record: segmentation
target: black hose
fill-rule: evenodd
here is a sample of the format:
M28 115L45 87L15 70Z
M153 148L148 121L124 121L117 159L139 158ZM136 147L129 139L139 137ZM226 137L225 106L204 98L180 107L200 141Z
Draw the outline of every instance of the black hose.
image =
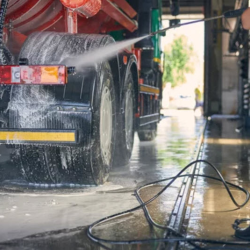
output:
M220 173L217 168L207 161L203 160L196 160L187 165L187 166L174 177L172 177L147 184L140 188L135 190L135 194L140 204L140 205L129 210L112 215L99 220L90 225L87 231L88 237L93 241L97 243L105 244L120 245L139 244L143 244L157 242L186 242L192 245L197 249L211 249L198 246L196 243L208 243L215 244L236 245L245 246L250 244L250 242L246 241L235 241L235 242L205 239L190 238L186 238L178 232L172 228L166 226L160 225L153 221L146 206L152 202L156 199L179 178L187 177L203 177L208 178L222 182L227 191L230 198L237 208L239 209L246 205L250 198L249 192L245 189L232 183L225 181ZM135 211L139 209L143 209L146 218L150 225L157 227L161 229L167 230L172 233L176 237L170 237L155 239L146 239L126 241L115 241L102 239L95 236L92 233L93 228L102 223L120 216L122 216ZM213 168L219 177L218 178L211 176L195 174L190 174L182 175L182 173L196 163L204 163ZM141 189L163 182L168 181L171 180L162 190L153 197L147 201L143 202L139 194ZM246 198L243 204L238 204L231 192L228 186L234 187L238 189L246 194ZM217 249L222 249L221 247Z

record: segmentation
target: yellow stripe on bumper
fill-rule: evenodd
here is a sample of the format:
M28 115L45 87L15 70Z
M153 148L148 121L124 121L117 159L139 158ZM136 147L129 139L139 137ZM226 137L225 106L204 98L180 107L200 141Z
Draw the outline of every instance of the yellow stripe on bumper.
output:
M76 134L73 132L30 132L26 131L28 132L21 131L23 132L17 131L1 131L0 134L0 141L14 141L15 143L22 142L72 142L76 142Z

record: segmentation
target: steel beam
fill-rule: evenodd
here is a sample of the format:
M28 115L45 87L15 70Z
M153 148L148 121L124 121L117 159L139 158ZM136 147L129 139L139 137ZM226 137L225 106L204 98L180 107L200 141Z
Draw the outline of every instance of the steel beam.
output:
M130 18L117 7L119 6L117 6L109 0L103 0L102 5L102 10L109 16L119 23L125 28L129 30L131 32L135 31L138 27L138 25L135 21Z

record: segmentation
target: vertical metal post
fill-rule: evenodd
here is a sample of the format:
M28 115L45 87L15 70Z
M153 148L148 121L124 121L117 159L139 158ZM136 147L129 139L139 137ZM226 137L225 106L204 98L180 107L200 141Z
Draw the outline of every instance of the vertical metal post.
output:
M250 64L249 57L250 51L249 51L250 49L249 42L245 45L247 50L248 66L248 80L249 82L250 74ZM249 128L250 124L250 106L249 104L248 116L246 123L246 124ZM250 7L250 0L248 2L248 6L246 7ZM248 38L250 34L250 31L248 31ZM248 98L249 103L250 103L250 98Z
M205 75L204 108L204 112L206 116L217 114L221 113L222 87L222 35L220 31L222 27L222 20L213 20L215 21L205 23ZM223 6L221 0L213 0L209 1L205 1L205 18L221 15Z
M65 7L65 32L69 33L74 34L78 33L78 29L77 14L74 10L69 9Z
M204 73L205 71L204 78L204 112L205 116L208 116L209 112L209 64L210 60L209 45L209 37L210 39L208 32L210 29L210 25L207 21L207 23L205 23L205 68ZM211 12L211 1L208 1L204 0L204 10L205 18L209 17Z

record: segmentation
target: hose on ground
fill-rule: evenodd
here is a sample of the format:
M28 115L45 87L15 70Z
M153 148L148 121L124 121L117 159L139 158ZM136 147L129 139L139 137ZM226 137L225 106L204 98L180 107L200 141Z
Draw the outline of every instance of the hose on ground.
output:
M168 243L182 242L186 242L190 244L197 249L212 249L210 248L202 247L196 243L203 244L222 244L224 249L227 249L227 246L242 246L240 247L248 246L249 248L250 242L248 241L226 241L205 239L191 238L187 238L172 228L167 226L157 224L152 218L146 206L150 204L165 192L178 178L191 177L191 178L198 177L202 177L211 179L222 182L230 198L236 207L239 209L245 206L249 202L250 196L249 192L245 189L239 186L229 182L225 181L223 177L215 166L207 161L203 160L196 160L187 165L184 169L179 172L176 176L153 182L145 185L135 191L135 195L140 204L140 205L131 209L106 217L95 222L88 227L87 234L90 239L94 242L103 245L103 244L120 245L144 244L165 242ZM167 230L171 235L164 238L145 239L137 240L122 241L108 240L97 237L92 232L95 227L110 220L114 219L139 210L139 209L143 209L145 217L150 225L162 229ZM192 166L198 163L204 163L210 167L215 171L219 178L214 177L212 176L196 174L182 174ZM157 184L168 181L169 182L163 189L150 199L144 203L139 193L144 188ZM245 201L241 205L236 201L229 187L229 186L238 189L246 195ZM222 249L218 247L213 249ZM110 248L105 247L106 250Z

